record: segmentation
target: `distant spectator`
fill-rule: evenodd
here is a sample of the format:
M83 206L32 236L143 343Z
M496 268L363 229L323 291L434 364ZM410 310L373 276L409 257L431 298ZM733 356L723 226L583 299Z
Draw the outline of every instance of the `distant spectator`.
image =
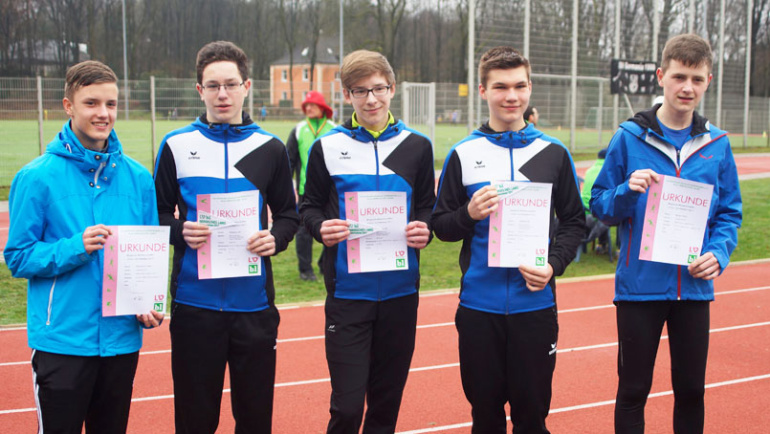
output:
M531 106L528 106L523 115L524 118L527 122L537 126L538 121L539 119L539 115L538 111L535 107Z
M586 211L586 234L590 233L597 224L605 226L591 214L590 209L591 190L595 180L603 166L608 148L603 148L598 152L597 159L591 167L586 172L584 176L584 181L581 190L581 198ZM609 238L607 231L602 231L602 234L599 238L599 245L596 250L599 252L606 252L605 248L611 248L608 244Z
M263 105L261 108L260 115L260 122L264 122L266 119L267 115L267 111L266 106Z

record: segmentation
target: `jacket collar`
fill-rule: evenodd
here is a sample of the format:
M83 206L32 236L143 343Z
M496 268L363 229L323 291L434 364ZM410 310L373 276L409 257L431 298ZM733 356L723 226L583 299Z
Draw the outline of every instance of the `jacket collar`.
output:
M653 132L662 138L664 135L657 118L656 114L661 105L662 104L657 104L647 110L641 111L637 113L631 118L628 120L635 123L645 130ZM696 137L710 131L708 120L696 111L694 111L692 124L691 137Z
M529 123L522 130L516 131L507 131L499 132L492 129L488 121L479 128L471 133L473 136L484 137L494 144L504 147L511 148L521 148L526 146L536 139L544 135L541 131L537 130L533 124Z
M394 119L394 123L390 123L380 134L378 138L374 138L372 134L368 130L361 126L354 126L351 118L346 121L343 125L338 125L333 131L341 132L360 142L367 143L369 142L384 141L394 137L401 133L406 128L402 121Z

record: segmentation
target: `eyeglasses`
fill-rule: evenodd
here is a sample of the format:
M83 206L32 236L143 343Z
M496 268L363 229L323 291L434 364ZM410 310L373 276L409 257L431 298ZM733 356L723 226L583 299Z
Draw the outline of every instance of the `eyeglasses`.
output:
M238 83L215 84L211 84L201 85L204 91L210 94L214 94L219 93L220 89L224 88L227 93L232 93L241 86L245 85L245 80L244 82Z
M359 99L368 97L368 95L370 92L375 96L382 96L388 93L392 86L393 85L380 85L382 86L377 86L368 89L364 88L360 88L348 89L349 93L355 98Z

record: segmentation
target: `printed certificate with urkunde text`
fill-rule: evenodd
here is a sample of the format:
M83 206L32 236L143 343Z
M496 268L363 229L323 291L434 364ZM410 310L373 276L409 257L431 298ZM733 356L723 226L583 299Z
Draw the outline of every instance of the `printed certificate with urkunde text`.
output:
M548 183L541 183L514 181L500 181L491 183L497 189L499 201L497 210L490 215L489 227L488 264L491 267L517 268L521 265L543 268L547 265L550 221L552 184Z
M711 185L670 176L661 175L660 182L653 182L648 191L639 259L649 261L681 265L688 265L700 256L710 208L712 200L713 186Z
M349 273L400 270L405 270L409 267L406 241L407 211L406 192L377 191L345 192L345 205L346 219L349 223L350 236L347 240L347 249L348 269Z
M168 283L169 253L169 242L170 226L109 226L111 233L105 240L104 249L103 283L102 294L102 316L109 316L146 314L153 310L163 313L165 312Z
M260 199L258 190L231 193L201 194L197 195L197 212L198 222L210 227L211 235L208 241L197 250L198 266L198 278L203 279L254 276L262 275L262 257L248 251L248 239L260 230Z

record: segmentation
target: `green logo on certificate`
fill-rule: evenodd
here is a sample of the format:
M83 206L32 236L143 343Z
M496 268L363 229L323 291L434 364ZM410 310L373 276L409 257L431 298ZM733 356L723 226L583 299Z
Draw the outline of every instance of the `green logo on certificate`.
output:
M257 264L250 264L249 267L249 274L259 274L259 265Z
M153 307L153 311L154 310L158 312L162 312L163 310L163 303L154 303Z
M693 262L697 257L697 255L691 254L687 256L689 257L688 258L687 263L689 264Z
M396 260L396 267L399 268L404 268L406 264L405 263L405 259L401 258L397 259Z
M540 257L536 257L536 266L545 266L545 258L541 256Z

